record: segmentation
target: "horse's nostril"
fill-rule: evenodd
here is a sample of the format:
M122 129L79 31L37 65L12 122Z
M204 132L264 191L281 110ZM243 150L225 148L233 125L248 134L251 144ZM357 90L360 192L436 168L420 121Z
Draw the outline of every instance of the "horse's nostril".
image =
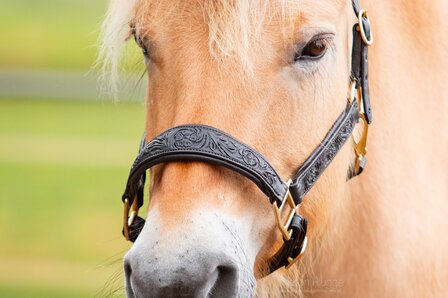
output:
M238 276L237 269L232 266L217 266L216 270L217 272L217 277L215 282L209 293L208 297L233 297L237 296L238 290Z
M124 267L125 275L130 277L132 273L132 270L130 264L127 262L125 262Z

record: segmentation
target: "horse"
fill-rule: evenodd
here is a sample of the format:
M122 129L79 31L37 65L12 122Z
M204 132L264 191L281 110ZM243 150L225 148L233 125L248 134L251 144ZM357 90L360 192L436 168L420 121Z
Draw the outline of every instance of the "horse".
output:
M446 297L448 293L448 155L448 94L446 86L448 63L448 5L442 0L408 1L362 0L361 5L368 13L375 39L369 50L370 97L375 119L369 127L367 163L363 174L348 180L355 158L356 133L366 129L361 123L301 203L300 212L308 221L308 249L293 266L267 275L266 263L282 243L270 203L253 182L225 167L201 161L181 161L159 164L150 170L150 200L146 222L139 236L123 258L127 297L303 297ZM148 78L145 133L147 142L171 127L188 124L206 124L224 131L254 148L269 160L283 179L290 177L320 143L346 104L349 91L353 25L357 20L349 0L247 0L241 1L219 0L112 0L104 23L100 58L103 62L104 77L116 90L124 44L133 35L142 52Z

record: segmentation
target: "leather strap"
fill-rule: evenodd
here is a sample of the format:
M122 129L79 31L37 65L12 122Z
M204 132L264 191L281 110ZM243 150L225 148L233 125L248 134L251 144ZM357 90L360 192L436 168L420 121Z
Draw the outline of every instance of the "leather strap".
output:
M359 113L357 101L353 100L352 104L348 102L344 112L340 115L318 147L312 153L299 169L296 175L295 175L289 188L292 197L296 205L300 204L305 196L331 162L350 136L353 131L356 124L359 120ZM300 216L300 214L296 214L290 224L287 230L292 230L292 234L289 240L284 239L283 245L277 253L273 256L268 265L269 273L271 273L282 267L287 267L295 262L300 256L304 248L307 229L307 221Z
M353 38L352 51L351 74L352 80L356 81L358 87L361 87L364 113L368 124L371 124L373 118L373 114L370 102L368 76L368 46L362 39L359 26L357 22L352 29ZM371 39L371 32L370 23L365 16L361 16L362 26L367 38ZM357 0L352 1L354 12L358 18L360 11L361 11Z
M140 176L138 181L136 185L137 189L136 190L136 195L138 202L138 208L142 207L144 203L144 188L146 180L146 171L144 171ZM146 133L144 133L140 144L139 154L143 151L146 144Z
M280 205L282 202L287 190L287 186L282 180L277 173L261 154L251 147L240 142L228 134L210 126L202 125L184 125L169 129L158 136L143 147L132 166L125 191L121 200L129 199L130 205L139 188L142 177L147 169L155 165L166 162L191 160L200 161L216 164L229 168L251 179L269 198L271 203L276 202Z
M359 3L359 1L357 0L352 0L352 6L355 14L357 17L361 9Z
M359 120L358 105L356 99L352 103L348 103L344 112L340 115L318 147L314 150L310 156L302 165L293 179L293 182L290 186L290 190L291 194L294 199L296 204L300 204L303 198L308 192L331 162L350 136L356 124Z
M294 216L289 227L292 231L291 239L284 242L282 246L278 251L271 259L268 264L269 273L271 273L282 267L287 267L290 263L290 259L295 260L303 251L305 243L304 243L306 235L307 229L307 220L303 218L298 214Z

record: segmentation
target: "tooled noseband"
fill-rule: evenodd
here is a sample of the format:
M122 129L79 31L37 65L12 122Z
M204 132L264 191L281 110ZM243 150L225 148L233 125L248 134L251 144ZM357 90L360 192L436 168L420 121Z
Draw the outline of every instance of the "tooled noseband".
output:
M266 159L254 149L224 132L210 126L194 124L175 127L166 131L147 143L143 139L139 153L132 166L122 199L124 203L123 233L127 240L135 241L144 225L145 220L138 216L138 210L143 204L143 196L146 170L157 164L175 161L200 161L224 166L245 176L254 182L269 199L273 207L277 225L283 236L283 244L279 251L269 260L269 273L283 267L288 268L298 260L306 248L307 220L300 216L298 207L302 200L348 139L361 118L364 123L363 133L355 148L356 158L354 169L350 176L360 175L365 166L367 128L373 118L369 98L367 52L372 39L369 19L365 10L361 10L357 0L352 0L353 8L359 22L353 26L353 38L350 97L344 110L334 123L321 143L300 167L296 175L285 183ZM282 211L287 205L290 210L285 224L282 220Z

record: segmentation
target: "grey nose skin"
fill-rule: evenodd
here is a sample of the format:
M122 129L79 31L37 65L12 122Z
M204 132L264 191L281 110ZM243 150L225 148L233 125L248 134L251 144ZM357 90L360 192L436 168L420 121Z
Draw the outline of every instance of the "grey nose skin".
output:
M195 258L186 259L187 256L179 257L178 262L167 260L161 260L156 257L150 258L142 258L142 255L131 252L126 255L124 263L124 271L126 279L126 291L127 297L193 297L237 297L238 293L238 271L236 266L219 264L222 258L208 257L202 254Z
M191 213L183 216L182 220L170 226L168 219L164 219L158 209L154 207L148 215L150 224L145 224L142 231L131 248L124 257L124 268L127 297L145 298L150 297L161 297L165 298L174 297L254 297L256 281L253 271L257 248L253 249L248 245L247 235L251 234L246 230L247 225L236 226L234 218L210 212Z

